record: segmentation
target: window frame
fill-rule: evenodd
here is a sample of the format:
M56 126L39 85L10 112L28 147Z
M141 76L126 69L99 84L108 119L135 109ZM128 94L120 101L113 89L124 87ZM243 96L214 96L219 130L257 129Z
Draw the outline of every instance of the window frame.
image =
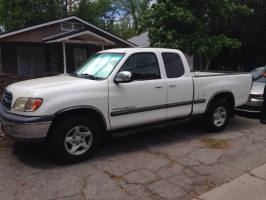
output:
M164 65L165 75L167 79L174 79L179 78L185 75L186 71L182 58L179 53L175 52L161 52L162 61ZM164 59L163 54L175 54L179 57L182 64L183 70L183 71L182 75L180 75L176 77L168 77L166 65Z
M62 22L61 25L61 30L64 31L83 31L85 29L84 24L75 22ZM68 25L72 27L68 29L69 28L64 28L64 24L68 24ZM77 29L73 27L76 25L80 25L81 29Z
M122 69L124 65L132 56L140 54L151 54L155 56L157 64L158 64L159 74L159 78L155 79L151 79L135 80L133 78L132 82L141 81L147 81L158 80L162 80L162 75L161 71L160 64L157 54L153 52L135 52L137 53L133 53L129 55L123 63L122 65L116 74L117 74L123 70L120 69Z

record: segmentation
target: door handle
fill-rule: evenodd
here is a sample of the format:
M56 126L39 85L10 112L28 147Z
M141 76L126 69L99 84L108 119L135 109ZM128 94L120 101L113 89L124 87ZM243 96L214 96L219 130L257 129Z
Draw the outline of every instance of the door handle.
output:
M155 89L162 89L164 87L160 86L156 86Z
M177 85L171 85L168 87L173 88L177 87L175 86Z

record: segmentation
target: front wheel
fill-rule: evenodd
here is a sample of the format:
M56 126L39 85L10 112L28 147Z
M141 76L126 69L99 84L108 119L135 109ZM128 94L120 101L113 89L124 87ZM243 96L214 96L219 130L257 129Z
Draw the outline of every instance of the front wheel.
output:
M230 107L227 102L221 99L222 100L218 99L220 100L217 100L210 105L210 107L205 115L206 125L207 123L207 129L213 132L218 132L224 130L228 122L230 115Z
M49 141L48 141L50 145L52 154L53 154L60 160L67 162L77 162L85 160L90 157L90 156L94 151L98 145L100 140L100 134L101 136L100 130L95 120L89 118L85 115L79 116L70 116L59 121L55 125L50 134Z

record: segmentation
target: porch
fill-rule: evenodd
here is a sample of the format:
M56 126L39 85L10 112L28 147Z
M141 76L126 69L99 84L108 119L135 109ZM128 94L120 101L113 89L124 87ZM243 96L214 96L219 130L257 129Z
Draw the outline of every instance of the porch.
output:
M71 73L85 62L87 58L99 51L104 49L135 46L133 44L83 20L77 17L73 16L25 28L11 32L0 34L0 72L14 74L21 76L29 76L38 77L63 73Z
M106 48L111 48L113 44L112 42L92 35L86 31L82 33L68 35L56 35L48 38L44 38L44 43L1 43L2 71L9 73L13 73L17 74L21 76L38 76L51 75L63 73L72 73L76 69L82 65L87 59L89 57L97 52Z
M58 74L63 73L71 73L83 63L89 57L103 48L99 46L80 44L71 44L67 43L64 45L59 43L55 44L41 44L11 43L4 43L1 45L2 53L2 71L6 73L17 74L21 76L41 76Z

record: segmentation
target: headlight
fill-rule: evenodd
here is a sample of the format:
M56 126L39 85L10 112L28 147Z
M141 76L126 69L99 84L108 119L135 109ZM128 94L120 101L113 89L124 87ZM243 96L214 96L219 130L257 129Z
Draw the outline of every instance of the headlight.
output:
M43 99L39 98L31 98L19 97L21 98L17 98L14 104L13 109L17 111L24 112L33 112L37 110L41 105L43 101Z

